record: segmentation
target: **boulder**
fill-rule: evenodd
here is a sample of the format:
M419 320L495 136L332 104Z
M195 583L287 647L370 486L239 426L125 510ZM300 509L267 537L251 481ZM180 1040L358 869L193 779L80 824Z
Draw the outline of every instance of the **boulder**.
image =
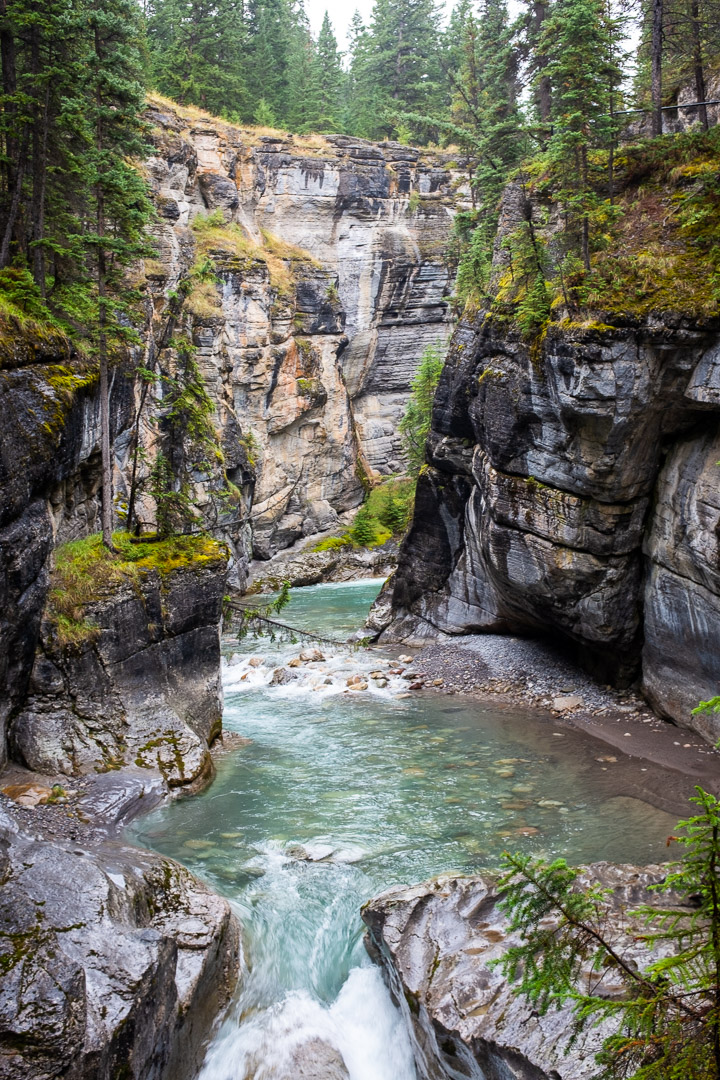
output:
M132 763L142 768L158 770L171 788L192 783L212 773L208 747L220 733L222 717L219 626L227 566L220 550L216 559L180 566L165 573L150 569L138 581L117 583L84 608L90 629L83 640L64 645L50 615L44 621L25 706L13 720L9 738L16 756L35 771L70 775Z
M488 875L457 878L444 876L414 887L398 886L365 904L362 915L367 928L366 943L371 957L383 967L391 990L413 1034L417 1067L422 1080L445 1080L458 1075L473 1080L589 1080L598 1070L593 1058L609 1028L591 1028L571 1045L573 1018L570 1006L552 1009L542 1016L508 983L501 970L493 965L518 938L508 930L507 918L499 908L495 881ZM664 876L662 868L599 863L586 868L585 881L608 888L611 902L617 909L662 902L662 898L647 889ZM648 963L648 951L638 935L616 936L615 943L632 963ZM622 995L623 985L609 970L603 977L603 994Z
M131 1080L190 1080L200 1066L205 1041L218 1010L229 1000L239 967L239 929L227 902L214 895L178 863L110 841L89 849L65 842L41 842L23 833L0 808L0 948L3 976L0 988L0 1075L6 1080L63 1077L72 1080L108 1080L121 1075Z

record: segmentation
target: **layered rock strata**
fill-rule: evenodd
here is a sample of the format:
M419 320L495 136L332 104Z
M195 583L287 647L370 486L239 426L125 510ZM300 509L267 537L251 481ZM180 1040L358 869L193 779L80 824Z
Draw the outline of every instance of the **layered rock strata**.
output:
M67 841L42 841L18 827L0 807L0 963L3 975L0 991L0 1075L5 1080L63 1077L72 1080L108 1080L122 1076L130 1080L191 1080L201 1063L203 1044L215 1016L233 991L239 965L239 929L226 901L213 894L180 865L111 840L88 847Z
M161 217L156 236L161 260L156 281L156 307L162 309L162 296L196 256L195 218L209 215L241 229L250 245L242 256L208 243L219 286L211 308L193 313L193 334L201 367L217 409L217 420L229 452L252 460L252 546L255 556L265 559L302 537L336 524L338 515L361 503L363 473L394 474L404 466L396 425L409 395L410 383L425 345L447 340L450 316L447 300L454 273L445 255L454 211L465 195L456 165L449 157L391 143L378 145L342 136L303 138L258 136L210 118L192 118L158 103L149 109L158 154L147 165ZM292 281L280 286L261 256L263 247L284 261ZM230 478L241 485L251 480L242 468Z
M222 724L222 690L220 680L220 626L227 565L220 551L215 557L162 572L150 569L134 580L116 584L84 607L87 629L82 639L67 646L59 637L51 614L43 623L24 707L12 720L10 738L14 757L36 772L72 775L130 764L159 771L168 786L175 787L199 781L211 773L209 746L220 733Z
M518 938L509 932L506 917L498 906L498 895L492 878L484 876L462 878L442 877L415 887L397 886L365 905L362 916L368 928L366 942L371 956L382 965L394 997L404 1014L412 1034L418 1074L424 1080L447 1080L448 1076L475 1080L587 1080L597 1072L594 1056L608 1030L592 1029L572 1044L572 1052L568 1054L574 1029L571 1008L551 1009L542 1017L523 997L517 995L498 967L492 966ZM608 889L611 903L621 909L659 901L656 893L648 892L648 886L662 879L660 867L637 868L600 863L588 868L587 880ZM630 963L647 964L647 946L635 935L614 942ZM609 970L602 976L602 993L611 996L623 994L622 982ZM597 974L587 970L588 981L597 988Z
M717 327L669 317L637 323L577 326L553 322L536 350L488 319L462 323L454 337L436 399L426 472L420 479L414 523L402 550L393 593L393 621L385 636L397 640L466 632L551 633L572 642L583 662L603 677L623 684L641 671L647 697L661 714L691 725L713 740L720 735L718 718L692 719L690 708L716 693L720 684L720 576L716 557L720 518L716 476L720 450L719 340Z

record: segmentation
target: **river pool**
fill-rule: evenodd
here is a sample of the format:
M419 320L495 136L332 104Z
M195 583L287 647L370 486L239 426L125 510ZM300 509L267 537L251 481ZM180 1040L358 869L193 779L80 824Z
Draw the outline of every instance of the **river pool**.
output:
M133 826L132 839L181 861L231 901L244 927L244 968L235 1000L208 1050L201 1080L285 1080L294 1046L314 1036L339 1049L352 1080L415 1080L409 1040L379 973L365 955L359 911L363 901L395 883L415 883L446 870L469 873L496 866L504 848L561 855L574 862L603 859L645 862L663 858L666 838L676 819L634 797L629 767L583 733L557 728L549 718L527 709L502 707L429 691L408 692L400 677L389 676L383 688L368 673L391 668L389 651L323 647L324 660L293 669L300 677L285 685L269 686L273 670L299 654L304 645L245 639L244 643L225 641L225 727L251 741L219 757L216 781L202 794L166 805ZM296 626L342 640L360 626L381 584L378 580L296 589L282 618ZM348 691L347 679L359 671L366 676L368 690Z

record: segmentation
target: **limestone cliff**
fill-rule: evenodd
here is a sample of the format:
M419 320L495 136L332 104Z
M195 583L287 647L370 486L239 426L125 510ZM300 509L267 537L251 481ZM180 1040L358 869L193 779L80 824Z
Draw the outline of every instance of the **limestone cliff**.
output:
M494 256L492 296L479 310L469 310L454 334L436 397L425 468L419 484L413 525L402 549L392 597L392 620L384 639L412 640L444 633L491 632L547 634L565 641L585 665L606 681L624 685L639 676L650 703L660 713L715 740L720 734L720 718L706 714L692 718L691 709L720 689L720 574L718 570L720 423L720 328L714 296L715 266L683 215L685 205L715 205L697 177L703 170L677 146L678 160L646 162L641 151L627 153L626 171L618 181L620 220L613 249L596 254L586 300L569 297L559 264L558 216L545 191L513 182L505 192ZM513 318L512 238L529 228L546 253L551 280L546 314L532 333ZM633 171L639 160L645 168L640 187Z
M145 167L159 213L154 228L158 257L144 265L148 324L161 325L177 282L200 260L210 263L213 280L190 295L178 329L191 338L213 405L223 464L195 477L195 496L215 534L230 545L232 581L242 586L251 554L264 559L303 536L332 526L363 499L362 477L369 471L391 472L401 465L395 425L424 344L447 336L450 318L445 300L453 273L444 255L455 203L463 198L461 182L447 157L393 144L376 145L343 137L269 138L156 102L148 111L157 151ZM37 762L30 731L40 732L59 679L75 702L68 730L77 726L79 660L71 671L58 664L46 627L33 668L56 545L99 531L99 403L96 370L60 337L19 335L13 348L4 335L0 371L0 764L5 760L7 720L17 715L15 751ZM114 369L110 396L116 492L121 504L129 489L135 433L150 459L158 438L147 408L139 415L144 387L131 373L144 359L139 348ZM53 767L97 753L114 759L127 720L130 689L124 687L122 709L113 695L97 701L63 750L54 736ZM84 656L89 666L110 664L112 628L96 611L104 636ZM152 529L153 501L140 491L141 517ZM179 647L183 637L166 626L166 648ZM211 489L216 480L227 497L219 509ZM89 738L85 729L89 714L99 729ZM205 740L214 724L200 724ZM131 639L148 633L147 621Z
M165 293L202 250L216 268L217 288L204 306L189 304L201 368L215 402L231 479L241 484L247 476L233 474L239 444L249 452L254 469L250 516L253 555L264 559L301 537L337 522L337 515L362 502L361 474L400 472L403 464L397 426L423 346L448 337L450 316L446 296L452 288L453 269L446 256L455 203L462 202L464 187L450 155L434 154L391 143L378 145L344 136L264 136L156 101L148 112L158 153L147 165L160 215L157 237L161 262L153 269L157 310ZM248 243L228 244L219 229L199 235L198 227L207 217L240 228Z

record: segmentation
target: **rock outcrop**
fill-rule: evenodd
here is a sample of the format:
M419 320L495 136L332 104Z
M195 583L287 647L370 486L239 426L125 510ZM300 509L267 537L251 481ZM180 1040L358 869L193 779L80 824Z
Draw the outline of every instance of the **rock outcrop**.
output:
M573 1032L571 1008L551 1009L542 1017L523 997L516 995L500 969L492 965L516 939L508 930L506 917L498 906L498 893L491 877L477 876L464 878L442 877L415 887L398 886L370 901L362 911L368 930L366 941L371 956L382 965L393 995L403 1012L412 1034L417 1067L421 1080L442 1080L459 1076L477 1080L587 1080L597 1072L594 1057L607 1031L602 1028L591 1029L572 1045L572 1053L566 1055ZM661 867L639 868L601 863L588 867L588 880L609 890L612 904L625 908L658 901L657 895L647 891L649 885L662 879ZM635 936L621 941L623 953L631 963L647 963L647 946ZM608 971L603 977L603 992L609 996L624 992L620 980Z
M0 373L0 768L5 761L7 720L25 699L48 588L52 553L55 545L99 530L99 445L100 415L96 371L71 355L66 343L43 341L13 357L3 357ZM120 368L113 379L110 407L112 435L118 435L128 426L132 412L132 384Z
M410 383L425 345L447 339L451 317L446 299L453 280L446 250L455 207L464 197L463 185L449 157L391 143L378 145L344 136L263 137L219 121L189 116L158 103L148 109L158 153L147 165L161 217L156 236L161 260L155 278L156 304L161 310L163 293L196 258L198 215L238 227L248 243L235 250L211 229L202 240L219 282L208 304L190 306L198 360L216 406L233 482L252 486L250 516L254 557L265 559L301 538L337 523L337 516L362 502L362 475L398 473L404 464L396 425L409 395ZM237 550L241 582L243 551ZM244 466L251 458L252 478Z
M66 1078L70 1080L190 1080L198 1070L205 1040L216 1014L232 994L239 966L239 929L227 902L213 894L178 863L108 840L98 846L79 846L77 842L43 841L21 830L0 807L0 965L3 975L0 991L0 1075L5 1080Z
M220 682L220 626L227 565L221 549L214 547L210 555L162 572L153 568L104 589L102 595L84 606L87 628L78 640L64 644L50 611L43 623L24 706L11 722L10 737L13 756L34 771L72 775L99 769L116 769L128 764L159 771L170 788L207 778L212 768L208 747L220 733L222 722L222 690Z
M430 466L420 480L413 526L403 548L393 594L393 620L385 636L405 640L438 634L486 631L559 635L574 645L581 660L608 681L627 682L641 671L646 693L657 711L716 740L720 732L718 718L691 719L690 708L716 693L720 684L720 579L717 556L720 509L715 465L720 458L720 405L717 326L668 317L579 327L553 322L535 350L489 319L462 323L454 337L436 399L428 450Z

